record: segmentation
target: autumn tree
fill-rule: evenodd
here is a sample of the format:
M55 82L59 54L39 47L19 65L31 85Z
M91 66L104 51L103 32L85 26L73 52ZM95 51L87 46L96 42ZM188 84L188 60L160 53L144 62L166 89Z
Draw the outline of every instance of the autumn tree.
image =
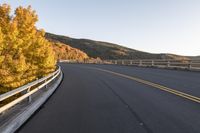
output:
M18 7L15 11L15 15L11 18L10 11L10 6L5 4L0 5L0 86L13 88L18 87L37 78L39 78L53 71L54 71L56 62L55 59L55 54L52 47L51 43L45 39L43 30L38 30L35 25L38 20L38 16L34 10L32 10L30 6L26 8L22 7Z

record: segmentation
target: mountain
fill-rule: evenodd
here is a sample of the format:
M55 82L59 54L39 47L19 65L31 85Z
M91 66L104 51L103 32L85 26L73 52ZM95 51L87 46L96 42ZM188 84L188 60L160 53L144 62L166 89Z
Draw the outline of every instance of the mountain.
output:
M189 59L188 57L171 54L154 54L141 51L129 48L115 44L106 42L90 40L88 39L76 39L65 36L52 34L53 33L46 33L45 36L48 40L58 42L69 45L70 46L74 48L76 48L86 53L89 57L96 58L98 57L102 59Z

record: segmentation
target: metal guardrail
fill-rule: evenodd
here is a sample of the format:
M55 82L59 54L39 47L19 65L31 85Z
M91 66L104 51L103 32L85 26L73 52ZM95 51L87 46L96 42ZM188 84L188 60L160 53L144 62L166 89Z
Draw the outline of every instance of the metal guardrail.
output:
M82 61L70 60L64 61L66 60L62 60L59 62L76 63L80 63L97 64L107 64L124 65L130 65L137 66L152 67L169 68L176 68L192 70L200 70L200 60L183 60L165 59L145 59L147 60L143 59L145 60L88 60Z
M32 94L33 94L48 84L54 79L61 73L61 69L59 65L58 68L55 72L54 72L45 77L42 78L34 81L25 85L8 92L0 95L0 102L5 100L17 94L24 92L26 92L21 95L21 96L14 100L8 103L1 107L0 108L0 114L4 112L15 105L19 103L23 100L27 98L28 98L29 102L31 102L31 98ZM37 87L32 90L31 91L31 87L36 86L34 85L38 85ZM42 83L43 82L45 83Z
M127 65L144 66L156 67L169 68L174 68L189 69L189 70L192 69L199 69L200 71L200 60L160 60L156 59L154 60L107 60L103 61L103 64L112 64Z

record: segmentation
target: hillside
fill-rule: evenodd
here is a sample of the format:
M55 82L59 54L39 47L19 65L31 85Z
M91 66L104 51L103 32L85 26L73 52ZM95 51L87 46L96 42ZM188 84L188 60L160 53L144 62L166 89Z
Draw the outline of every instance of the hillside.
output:
M195 60L200 60L200 56L197 56L193 57L189 57Z
M140 51L133 49L128 48L115 44L104 42L91 40L85 39L76 39L64 36L52 34L50 33L46 33L46 35L45 35L48 40L60 42L64 44L70 45L71 47L79 49L84 52L87 53L88 56L94 58L100 57L102 59L188 59L188 57L186 57L170 54L154 54Z
M69 60L78 60L83 61L81 60L87 59L89 58L87 54L78 49L70 47L70 46L59 42L51 41L53 44L53 48L56 54L56 58L58 59Z

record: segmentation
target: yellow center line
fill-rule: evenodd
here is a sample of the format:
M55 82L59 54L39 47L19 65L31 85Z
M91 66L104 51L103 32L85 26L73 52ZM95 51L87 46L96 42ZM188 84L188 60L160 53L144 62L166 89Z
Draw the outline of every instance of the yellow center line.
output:
M126 78L132 80L137 81L135 82L141 83L146 85L151 86L158 89L162 90L169 93L174 94L176 95L192 101L195 102L200 103L200 98L195 96L193 96L189 94L179 91L175 90L176 89L169 88L165 86L155 83L145 80L131 76L130 76L123 74L115 72L112 71L99 68L90 67L86 67L88 68L97 70L109 73L115 75Z

